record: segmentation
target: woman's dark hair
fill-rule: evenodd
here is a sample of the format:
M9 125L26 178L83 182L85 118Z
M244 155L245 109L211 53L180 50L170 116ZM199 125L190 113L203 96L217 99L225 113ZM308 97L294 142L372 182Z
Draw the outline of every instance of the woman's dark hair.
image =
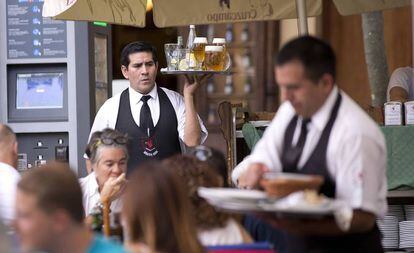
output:
M216 211L214 207L207 203L207 201L199 196L197 192L199 187L223 187L223 182L222 177L206 162L200 161L194 157L186 155L176 155L164 160L163 163L169 169L177 174L181 180L183 184L187 186L187 195L191 201L192 207L192 213L198 229L210 229L220 227L224 227L229 218L228 214Z
M151 161L140 166L132 173L127 185L126 191L123 197L123 214L127 223L127 233L132 243L136 243L140 242L146 244L152 252L196 253L204 252L203 248L197 238L197 232L191 214L191 207L184 188L181 181L173 171L166 168L160 163L155 161Z

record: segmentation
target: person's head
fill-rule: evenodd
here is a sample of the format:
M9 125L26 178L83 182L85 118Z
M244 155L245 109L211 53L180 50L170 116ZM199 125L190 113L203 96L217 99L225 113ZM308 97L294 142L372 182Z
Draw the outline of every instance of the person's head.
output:
M125 78L129 80L131 88L138 92L142 94L148 94L152 90L154 86L157 73L158 66L157 53L155 47L150 44L146 42L139 41L137 42L133 42L125 46L122 51L120 60L121 64L121 70Z
M18 146L16 136L12 129L8 126L3 124L0 124L0 162L2 162L6 163L15 168L17 168L18 154Z
M330 93L335 84L336 66L336 62L335 55L332 48L328 44L321 40L310 36L304 36L292 40L285 45L278 53L276 57L275 68L275 79L280 89L281 99L289 101L292 105L298 115L307 118L311 117L323 104Z
M108 128L93 133L85 151L86 155L88 156L91 168L95 173L100 188L110 177L117 177L126 172L128 157L128 139L127 135L123 134L116 130Z
M66 236L69 232L77 229L83 227L84 211L82 201L82 192L76 176L67 164L52 162L40 167L31 169L23 175L17 186L16 203L16 214L15 227L21 241L23 251L40 251L53 252L59 248L59 241Z
M144 243L154 252L198 253L203 252L202 247L197 239L196 231L190 212L190 204L185 192L185 189L177 175L173 171L166 168L158 162L153 161L142 165L133 172L127 184L126 191L123 196L123 208L122 215L127 233L130 243Z
M202 145L200 145L190 149L189 154L190 155L197 158L197 159L201 161L206 162L211 166L211 168L215 169L218 174L222 177L223 183L223 187L228 187L228 170L227 165L226 158L223 153L219 150L215 148L209 147Z
M176 155L162 161L164 165L173 172L177 174L182 181L187 187L187 194L191 201L192 207L192 214L195 220L198 229L210 229L224 226L229 217L227 214L218 212L202 198L198 195L197 191L199 187L223 187L223 180L219 173L206 162L201 161L194 157L186 155Z

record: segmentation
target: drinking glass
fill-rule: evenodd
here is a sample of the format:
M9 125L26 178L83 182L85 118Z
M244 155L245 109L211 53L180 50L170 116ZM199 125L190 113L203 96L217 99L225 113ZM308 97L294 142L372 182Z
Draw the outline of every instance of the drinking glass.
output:
M178 61L179 61L177 52L176 52L178 48L178 44L176 43L168 43L164 45L165 57L166 57L167 65L168 70L177 70L178 68Z

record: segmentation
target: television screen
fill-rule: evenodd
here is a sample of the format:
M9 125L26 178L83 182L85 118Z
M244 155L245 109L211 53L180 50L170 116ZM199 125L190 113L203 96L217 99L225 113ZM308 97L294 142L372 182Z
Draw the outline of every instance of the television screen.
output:
M64 86L64 73L18 73L16 83L16 109L56 109L63 108Z

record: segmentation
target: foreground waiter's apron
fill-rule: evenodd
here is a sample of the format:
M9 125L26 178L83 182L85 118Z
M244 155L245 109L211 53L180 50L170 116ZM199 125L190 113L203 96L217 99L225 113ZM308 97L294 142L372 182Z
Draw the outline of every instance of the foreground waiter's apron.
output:
M177 129L178 124L175 111L166 93L159 87L157 87L158 97L160 105L160 115L158 121L153 130L151 128L149 135L147 129L140 128L135 122L131 112L129 94L128 89L124 90L121 95L117 121L116 124L115 129L123 133L127 133L129 137L129 150L128 173L129 173L142 163L151 159L158 159L160 160L181 152L179 140L179 135Z
M298 236L287 234L286 237L288 252L293 253L317 253L327 252L338 253L346 252L349 253L367 252L374 253L383 252L381 245L381 240L380 233L376 225L373 229L367 232L342 236L334 236L330 237L324 236ZM291 120L286 130L282 157L283 172L309 174L316 174L324 177L324 183L321 188L320 192L330 198L335 198L335 182L331 177L328 170L326 161L327 147L331 130L335 121L341 102L342 97L339 93L327 124L322 133L319 141L310 157L300 171L296 166L290 166L289 155L294 132L298 117L296 116Z

